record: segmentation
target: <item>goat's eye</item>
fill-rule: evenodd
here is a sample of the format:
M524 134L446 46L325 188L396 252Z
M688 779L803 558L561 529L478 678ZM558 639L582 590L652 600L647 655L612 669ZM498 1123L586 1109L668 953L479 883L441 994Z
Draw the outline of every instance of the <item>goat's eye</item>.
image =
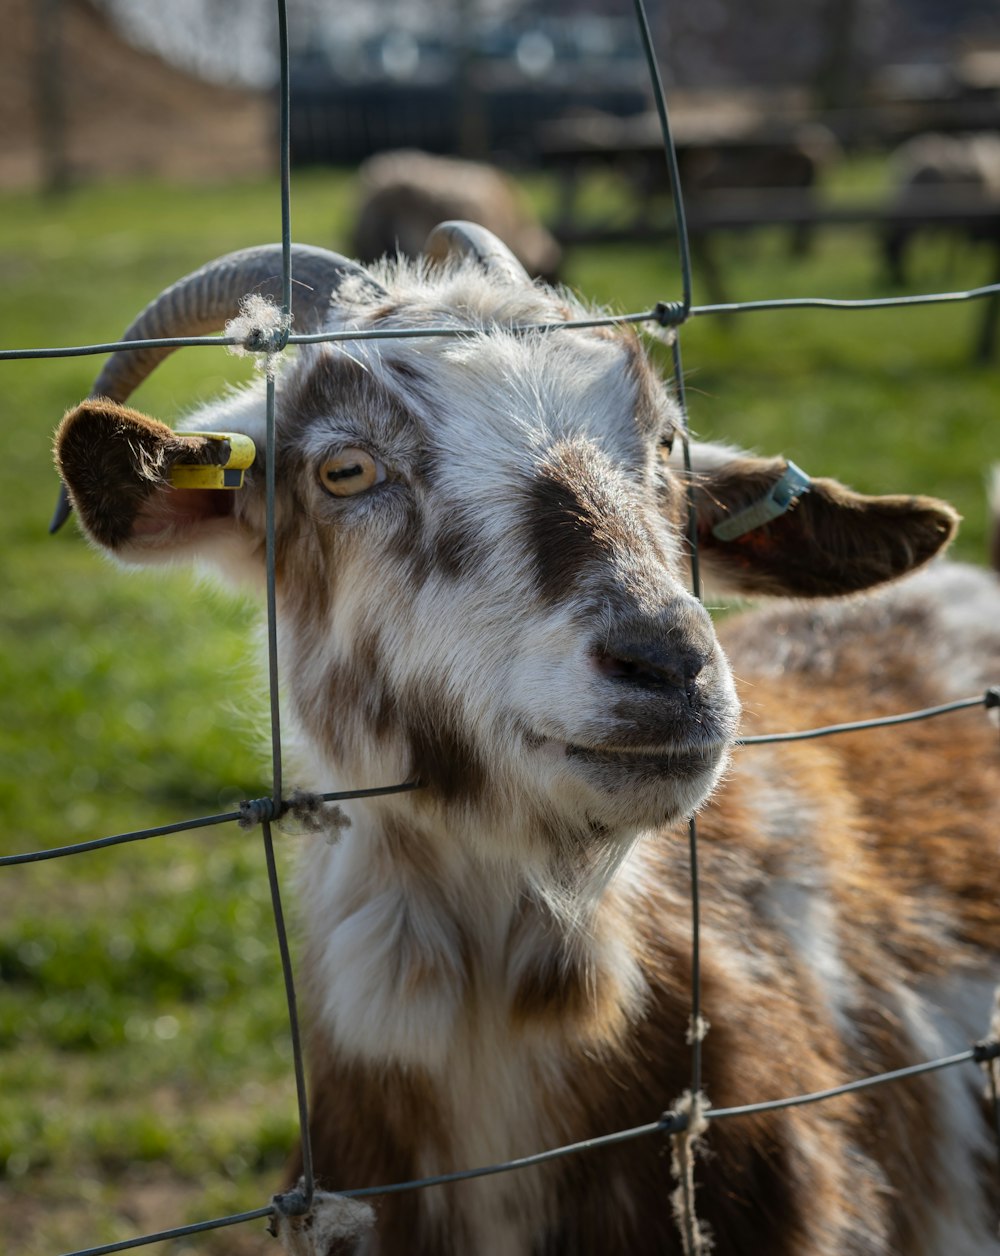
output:
M363 492L386 479L386 470L383 464L365 450L351 447L324 461L319 469L320 484L328 492L337 496L348 496Z

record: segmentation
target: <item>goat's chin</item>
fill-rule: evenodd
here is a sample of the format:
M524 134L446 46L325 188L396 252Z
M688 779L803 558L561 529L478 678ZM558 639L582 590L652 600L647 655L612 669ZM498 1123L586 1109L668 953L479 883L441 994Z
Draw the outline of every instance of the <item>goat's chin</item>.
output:
M695 746L653 751L586 747L572 743L546 742L538 750L553 773L554 793L574 810L583 809L589 819L610 830L642 828L672 824L696 811L713 791L729 761L729 743L721 740Z

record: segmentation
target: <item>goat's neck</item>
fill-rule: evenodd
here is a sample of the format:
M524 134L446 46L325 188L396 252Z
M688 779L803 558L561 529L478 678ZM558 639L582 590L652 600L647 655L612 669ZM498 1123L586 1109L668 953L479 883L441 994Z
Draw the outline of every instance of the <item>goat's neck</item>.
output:
M453 1051L488 1036L597 1047L615 1041L642 1003L643 989L627 900L630 873L611 881L595 855L590 872L571 879L553 858L517 865L483 859L478 845L470 850L468 835L429 822L397 801L355 810L352 825L335 846L318 844L304 869L314 935L310 943L321 1017L346 1053L446 1069Z

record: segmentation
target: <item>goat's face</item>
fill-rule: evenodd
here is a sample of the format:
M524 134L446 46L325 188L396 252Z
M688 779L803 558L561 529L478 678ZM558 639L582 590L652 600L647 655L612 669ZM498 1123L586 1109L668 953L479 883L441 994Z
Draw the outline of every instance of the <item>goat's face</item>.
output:
M565 318L570 311L549 292L491 278L468 266L431 279L407 270L383 279L394 291L361 292L337 326L418 327L448 322L482 329L458 339L381 340L309 347L279 379L276 415L276 553L284 676L300 722L331 781L360 786L418 779L417 809L475 813L484 856L525 853L495 850L496 831L595 840L685 816L705 798L722 769L738 716L732 678L705 611L687 589L688 486L666 454L680 419L632 333L580 330L539 333L500 329ZM163 426L101 400L83 404L63 425L59 465L91 535L130 560L201 551L232 567L236 547L260 563L265 513L260 395L245 395L199 414L194 427L246 431L262 451L243 491L229 495L166 488L163 478L181 443ZM900 573L930 556L948 538L954 522L946 507L915 499L862 499L829 482L816 482L798 510L745 539L720 544L711 533L715 521L759 498L782 473L782 463L701 450L694 497L704 550L739 586L808 594L848 591Z
M277 560L288 630L287 675L301 718L346 780L376 780L419 779L429 799L509 816L531 806L552 825L612 828L677 817L698 805L719 771L737 714L731 679L704 609L686 590L679 522L685 513L684 492L659 455L660 442L672 438L676 418L631 338L581 333L543 336L488 333L463 340L352 346L350 356L329 347L309 356L283 393L277 468L282 486ZM259 529L262 506L248 495L239 504Z

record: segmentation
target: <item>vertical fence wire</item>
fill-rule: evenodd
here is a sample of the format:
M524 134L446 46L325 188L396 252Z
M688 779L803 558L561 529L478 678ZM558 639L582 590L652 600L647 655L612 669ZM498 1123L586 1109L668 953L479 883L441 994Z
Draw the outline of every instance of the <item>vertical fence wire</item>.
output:
M293 1213L306 1213L311 1208L315 1189L309 1119L307 1082L292 960L283 910L270 819L262 820L262 836L286 997L297 1102L302 1166L302 1195L284 1197L284 1206ZM279 811L284 797L283 783L278 652L278 623L276 563L276 477L275 386L274 371L269 370L266 382L266 555L267 646L272 760L272 800ZM279 103L280 193L282 261L282 322L277 350L284 349L292 319L292 282L290 180L290 95L288 29L286 0L276 0L280 70Z
M682 193L676 146L673 140L665 94L658 60L651 36L644 0L633 0L634 11L656 106L671 190L676 227L682 286L682 298L679 315L681 321L688 316L692 304L692 266L684 201Z
M701 600L701 586L698 537L690 447L690 433L681 348L681 324L688 317L692 303L692 262L682 185L662 79L643 0L634 0L634 9L658 116L673 203L682 288L681 307L672 314L676 321L671 344L675 394L681 418L681 439L687 498L687 522L693 595ZM701 1103L703 1026L701 978L701 915L697 817L692 813L688 822L689 895L691 928L691 975L689 1035L690 1053L690 1112L696 1112ZM678 1182L680 1221L686 1256L692 1256L699 1248L699 1226L694 1209L694 1143L687 1130L672 1135L674 1146L673 1166Z

